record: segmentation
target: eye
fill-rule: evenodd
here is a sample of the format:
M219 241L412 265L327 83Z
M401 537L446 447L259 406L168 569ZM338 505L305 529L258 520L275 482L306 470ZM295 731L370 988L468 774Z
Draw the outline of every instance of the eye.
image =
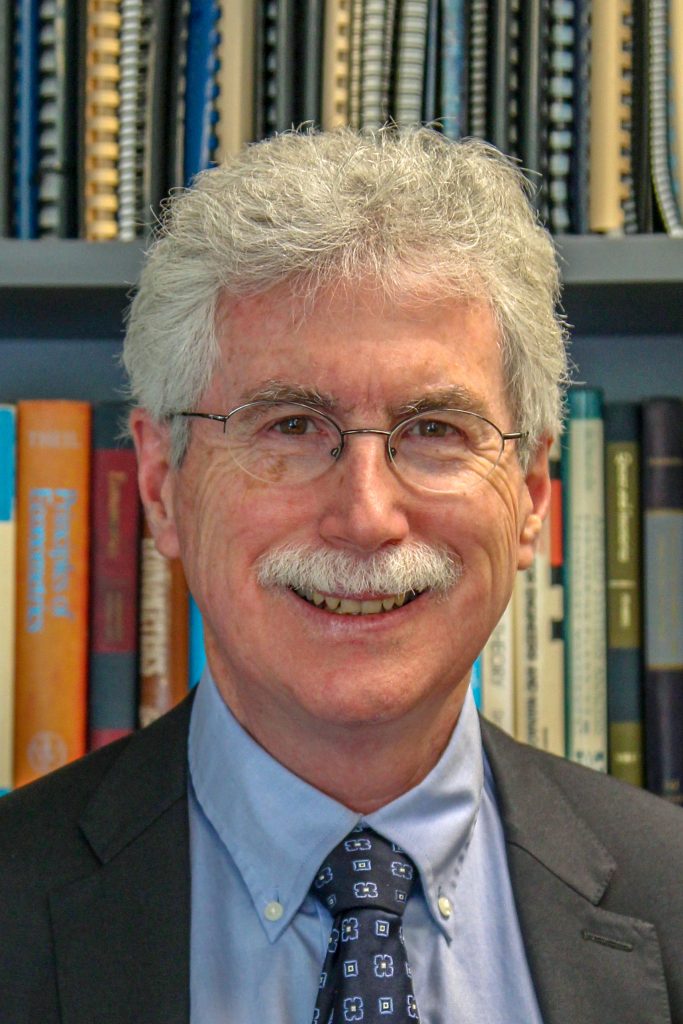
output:
M315 430L315 425L310 417L298 415L294 415L278 421L273 425L273 429L287 436L300 436Z
M451 436L457 432L451 423L434 419L419 420L414 426L419 436L423 437L436 439Z

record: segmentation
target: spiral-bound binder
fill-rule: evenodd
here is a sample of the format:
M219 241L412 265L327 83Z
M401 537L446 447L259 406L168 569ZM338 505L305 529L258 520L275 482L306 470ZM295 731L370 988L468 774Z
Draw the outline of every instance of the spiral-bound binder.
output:
M119 70L121 11L121 0L87 0L85 110L84 117L85 139L85 223L86 239L93 241L111 240L117 237L119 132Z
M324 19L324 41L322 95L322 127L327 130L337 128L349 123L349 97L351 6L351 0L326 0Z

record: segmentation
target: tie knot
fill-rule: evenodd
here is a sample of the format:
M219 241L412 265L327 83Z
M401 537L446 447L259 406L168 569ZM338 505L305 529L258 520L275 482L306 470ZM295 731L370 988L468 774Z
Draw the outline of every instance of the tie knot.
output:
M315 877L310 891L336 916L351 909L376 908L402 915L415 880L416 870L412 861L399 847L380 836L371 829L359 826L328 855Z

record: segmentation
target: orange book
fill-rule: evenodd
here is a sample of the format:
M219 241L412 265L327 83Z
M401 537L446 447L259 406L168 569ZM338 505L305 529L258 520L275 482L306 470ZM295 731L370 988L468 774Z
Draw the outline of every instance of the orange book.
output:
M21 786L85 753L87 665L90 432L90 405L79 401L35 400L18 403L18 450L15 747L14 785Z
M188 693L189 667L189 595L181 562L176 559L171 560L158 553L145 518L143 525L140 570L140 683L139 716L140 725L144 727L177 704Z

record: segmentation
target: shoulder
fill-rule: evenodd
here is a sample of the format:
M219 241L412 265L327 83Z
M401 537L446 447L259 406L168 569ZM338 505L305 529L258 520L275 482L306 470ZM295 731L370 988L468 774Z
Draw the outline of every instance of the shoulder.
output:
M683 871L683 809L644 790L636 788L604 774L514 741L482 719L482 732L486 751L492 766L503 815L515 818L518 806L531 813L539 830L544 827L544 821L558 813L571 817L578 828L588 829L620 865L641 870L651 876L680 881Z
M127 807L140 800L141 795L169 776L169 762L184 758L191 701L186 701L150 726L88 755L0 799L0 891L6 887L21 888L23 879L40 877L44 885L56 884L90 868L96 859L81 825L100 807L100 815L111 814L113 821Z

